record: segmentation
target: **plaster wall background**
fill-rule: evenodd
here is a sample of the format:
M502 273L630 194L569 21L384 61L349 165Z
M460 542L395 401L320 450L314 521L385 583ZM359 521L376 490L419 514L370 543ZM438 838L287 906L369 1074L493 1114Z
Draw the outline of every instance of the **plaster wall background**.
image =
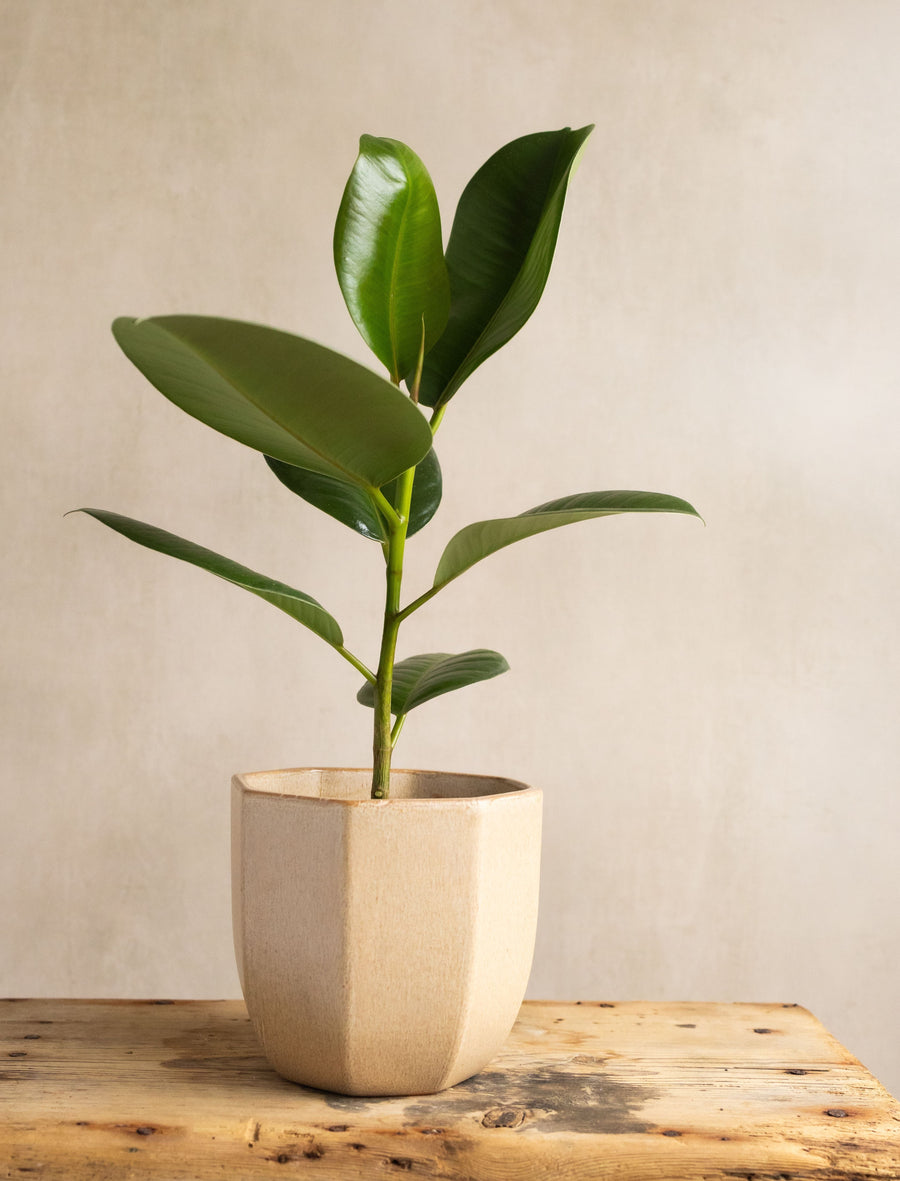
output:
M708 524L667 517L601 520L534 539L485 561L410 621L403 651L498 647L513 672L422 708L405 729L398 764L508 774L546 790L542 920L530 995L552 997L798 1001L810 1007L893 1090L900 1093L898 799L900 759L900 434L900 150L898 144L900 6L887 0L606 0L311 3L306 0L1 0L0 7L3 472L2 711L0 990L4 995L235 996L228 894L228 779L234 769L368 762L368 717L355 702L356 675L310 634L247 594L135 546L66 510L87 503L153 521L319 597L365 654L375 647L380 551L292 498L252 454L175 411L119 355L107 328L114 315L194 311L262 321L298 331L368 362L332 275L330 229L362 130L406 140L428 163L448 223L463 183L501 143L535 129L598 124L570 192L554 268L540 309L515 341L480 369L454 401L438 436L446 499L434 523L409 546L408 587L426 587L445 540L469 520L512 513L574 490L627 487L675 492L695 502Z

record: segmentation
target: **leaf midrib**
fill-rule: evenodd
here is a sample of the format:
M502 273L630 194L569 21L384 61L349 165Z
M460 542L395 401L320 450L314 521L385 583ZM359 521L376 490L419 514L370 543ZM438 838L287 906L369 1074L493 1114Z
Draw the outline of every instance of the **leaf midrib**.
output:
M398 230L396 247L392 261L388 316L392 363L392 381L398 385L400 380L396 322L396 299L397 281L402 242L406 232L406 227L411 199L412 179L405 160L400 163L407 181L403 193L403 209Z

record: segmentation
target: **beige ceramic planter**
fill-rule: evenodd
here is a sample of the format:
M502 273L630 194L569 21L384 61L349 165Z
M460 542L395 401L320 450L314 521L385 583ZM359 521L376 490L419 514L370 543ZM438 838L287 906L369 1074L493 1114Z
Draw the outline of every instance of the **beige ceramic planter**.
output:
M233 902L235 945L243 993L255 1028L271 1065L285 1078L319 1088L354 1095L422 1094L442 1090L478 1072L498 1051L514 1023L526 986L532 960L538 900L541 792L510 780L426 772L392 771L390 800L370 800L371 771L310 769L252 773L233 777Z

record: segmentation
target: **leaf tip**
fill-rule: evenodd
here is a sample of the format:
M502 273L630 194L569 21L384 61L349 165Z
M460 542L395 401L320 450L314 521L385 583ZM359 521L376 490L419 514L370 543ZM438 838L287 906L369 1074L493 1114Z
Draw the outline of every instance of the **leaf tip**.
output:
M681 501L682 507L680 511L685 515L692 515L702 523L704 527L707 527L707 523L705 519L691 503L682 499Z

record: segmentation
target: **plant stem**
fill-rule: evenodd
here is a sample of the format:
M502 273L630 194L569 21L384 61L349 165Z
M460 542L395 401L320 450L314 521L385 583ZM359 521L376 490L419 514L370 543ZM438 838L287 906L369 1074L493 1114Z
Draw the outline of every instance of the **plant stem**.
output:
M427 591L411 602L397 614L397 618L398 624L403 622L406 618L421 607L442 589L445 584L444 582L437 586L433 586Z
M375 682L376 678L375 674L371 672L366 665L342 645L335 646L335 650L341 655L371 683Z
M401 521L398 511L387 499L380 489L375 488L370 490L374 499L385 518L390 531L396 528L400 525Z
M434 436L438 429L445 414L448 403L446 403L434 410L430 422L432 436Z
M415 468L410 468L400 479L397 498L396 511L386 518L389 534L387 546L385 610L381 646L375 684L372 799L385 799L389 797L391 759L393 744L391 720L391 702L393 682L393 670L397 637L400 625L399 610L404 553Z
M403 569L403 560L416 467L409 469L400 477L395 505L391 505L378 489L373 490L388 529L388 540L383 546L386 563L386 595L382 639L374 690L373 777L371 795L373 799L389 798L392 751L405 720L405 714L398 714L393 730L391 724L391 705L396 644L400 624L404 617L400 612L400 597ZM425 325L423 317L421 342L416 369L410 388L411 400L417 404L424 359L425 341ZM435 411L430 424L433 436L443 416L442 409ZM399 377L392 378L399 386Z
M442 588L444 584L440 586L433 587L406 606L402 611L398 611L397 619L398 625L406 618L436 594ZM442 421L447 407L447 403L434 410L430 423L432 437L436 433Z

